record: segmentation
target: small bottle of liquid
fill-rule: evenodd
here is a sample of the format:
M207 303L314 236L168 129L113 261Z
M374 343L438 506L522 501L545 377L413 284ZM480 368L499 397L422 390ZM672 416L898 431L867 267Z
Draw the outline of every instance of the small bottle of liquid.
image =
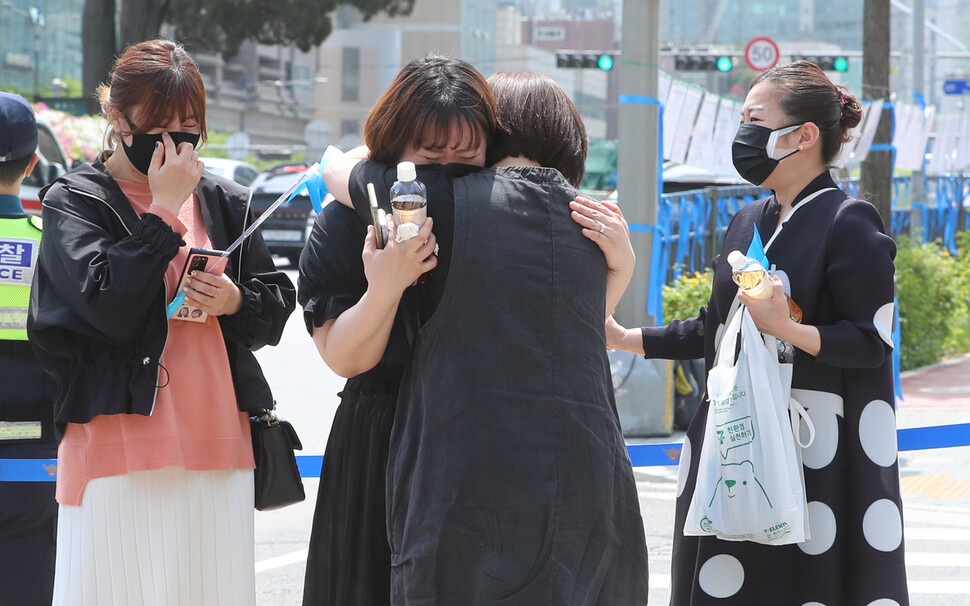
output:
M417 231L424 222L427 216L427 196L425 184L416 179L416 172L414 163L405 161L397 164L397 180L393 184L390 190L391 203L394 221L398 231L398 240L405 240L417 235ZM408 223L414 224L414 228L401 228Z
M753 298L761 300L766 300L772 298L773 283L767 271L759 262L746 256L739 251L735 250L728 255L728 261L732 268L732 278L742 291ZM790 318L794 321L800 323L803 315L800 307L786 294Z

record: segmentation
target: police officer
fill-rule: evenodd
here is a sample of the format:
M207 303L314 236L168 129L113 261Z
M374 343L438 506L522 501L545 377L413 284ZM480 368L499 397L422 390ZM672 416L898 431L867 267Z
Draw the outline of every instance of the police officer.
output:
M57 449L52 414L52 394L50 386L27 340L26 324L31 281L41 237L40 217L26 217L20 197L21 183L37 164L38 133L34 113L29 103L18 95L0 92L0 459L55 459ZM55 482L17 482L17 478L0 476L0 601L4 604L31 605L50 604L52 598L57 507L54 496Z

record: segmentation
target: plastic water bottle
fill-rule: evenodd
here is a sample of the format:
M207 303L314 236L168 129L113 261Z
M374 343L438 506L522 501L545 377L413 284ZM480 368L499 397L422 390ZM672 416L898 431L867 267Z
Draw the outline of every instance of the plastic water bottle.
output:
M419 229L427 217L427 197L426 186L420 181L416 179L416 170L413 162L405 161L397 164L397 180L392 185L390 193L392 212L397 232L396 241L402 242L418 235ZM413 284L424 284L431 280L434 274L432 270L421 275Z
M414 231L402 240L417 235L417 230L424 222L427 216L427 196L425 184L416 179L415 163L406 161L397 164L397 180L393 184L390 190L390 194L393 217L399 233L401 233L401 226L407 223L415 224L416 229L404 229L405 232Z
M732 268L732 279L744 293L755 299L764 300L771 299L773 292L773 283L767 270L757 261L744 255L741 251L734 250L728 256L728 262ZM790 318L796 322L802 322L802 309L786 294Z

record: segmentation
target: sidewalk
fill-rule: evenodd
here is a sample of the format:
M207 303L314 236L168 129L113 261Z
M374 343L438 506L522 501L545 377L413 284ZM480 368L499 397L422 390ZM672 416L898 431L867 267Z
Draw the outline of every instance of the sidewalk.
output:
M904 428L970 423L970 354L964 354L933 365L901 373L902 401L897 402L897 427ZM970 447L934 449L899 452L901 487L905 502L951 507L970 508L970 470L966 464L970 457Z
M970 352L927 367L901 372L901 387L904 400L898 404L900 409L931 408L963 408L970 411Z

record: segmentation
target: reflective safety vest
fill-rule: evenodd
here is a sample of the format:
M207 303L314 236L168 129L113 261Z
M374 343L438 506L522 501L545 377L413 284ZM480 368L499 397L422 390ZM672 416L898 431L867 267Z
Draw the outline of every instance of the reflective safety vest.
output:
M0 219L0 340L27 340L26 322L30 295L30 285L37 262L38 253L42 232L42 224L39 217L32 216L26 218Z

